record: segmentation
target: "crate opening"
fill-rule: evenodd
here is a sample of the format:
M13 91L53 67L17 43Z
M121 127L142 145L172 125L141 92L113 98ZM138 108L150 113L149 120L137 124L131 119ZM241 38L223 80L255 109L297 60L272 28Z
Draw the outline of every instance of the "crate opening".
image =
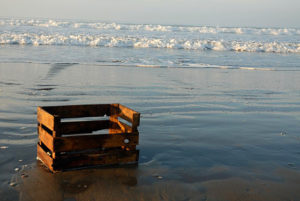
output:
M87 117L92 117L103 116L105 115L110 116L111 112L111 105L109 104L98 104L94 105L77 105L57 106L50 106L42 107L45 111L55 116L59 116L61 118L68 118Z

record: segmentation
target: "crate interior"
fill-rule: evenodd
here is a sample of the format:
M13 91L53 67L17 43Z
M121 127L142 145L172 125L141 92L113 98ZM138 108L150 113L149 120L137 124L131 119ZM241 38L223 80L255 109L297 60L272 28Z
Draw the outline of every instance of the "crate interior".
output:
M61 106L43 107L43 110L54 116L59 118L60 124L60 129L61 135L79 134L90 133L94 133L98 134L103 133L103 135L107 131L110 133L126 133L131 132L137 128L134 128L133 117L131 118L125 115L122 112L118 104L104 104L102 105L89 105ZM138 115L140 115L136 112L133 112ZM134 126L137 127L138 125Z

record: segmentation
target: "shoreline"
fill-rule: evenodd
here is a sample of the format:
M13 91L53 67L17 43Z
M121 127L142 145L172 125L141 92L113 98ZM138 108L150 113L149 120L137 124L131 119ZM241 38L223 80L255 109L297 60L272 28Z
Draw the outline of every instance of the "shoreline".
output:
M95 200L119 200L121 196L126 200L188 200L277 200L300 199L297 189L300 178L299 154L300 142L298 135L300 109L299 105L300 87L297 83L300 78L300 72L282 71L270 71L215 69L159 68L127 68L76 64L70 65L0 63L0 147L7 147L0 150L0 197L4 200L83 200L88 197ZM36 106L105 103L119 102L128 106L141 113L140 136L139 148L141 152L139 164L137 168L127 168L123 167L90 169L52 174L48 172L36 162ZM13 182L17 185L9 186Z

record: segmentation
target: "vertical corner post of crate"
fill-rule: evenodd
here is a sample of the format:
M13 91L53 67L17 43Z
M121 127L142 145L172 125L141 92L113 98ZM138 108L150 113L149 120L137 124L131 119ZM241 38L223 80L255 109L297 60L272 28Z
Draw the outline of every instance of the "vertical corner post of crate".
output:
M138 131L138 129L137 129L140 124L140 113L136 112L133 113L132 129L134 131Z
M61 120L60 116L56 115L53 115L54 119L53 122L54 120L54 127L52 132L53 140L53 145L52 158L55 159L56 157L56 152L54 144L55 146L55 138L60 137L61 137Z
M52 171L54 171L52 166L54 158L55 158L55 150L54 143L55 137L61 136L60 135L60 117L56 115L54 115L50 113L42 107L38 107L37 112L38 129L39 141L37 147L37 157Z
M109 129L109 134L113 134L118 133L119 126L118 125L118 120L119 108L119 104L110 104L109 113L110 119L109 117L110 122Z
M134 143L133 144L129 143L125 145L124 149L128 151L130 150L135 151L136 151L137 155L136 161L138 161L138 150L136 150L136 145L140 144L139 143L139 133L137 128L139 125L140 117L140 113L137 112L123 105L119 104L118 105L118 115L117 113L118 118L119 118L117 122L119 127L126 137L127 136L131 136L129 141L129 138L125 141L129 142L130 141Z

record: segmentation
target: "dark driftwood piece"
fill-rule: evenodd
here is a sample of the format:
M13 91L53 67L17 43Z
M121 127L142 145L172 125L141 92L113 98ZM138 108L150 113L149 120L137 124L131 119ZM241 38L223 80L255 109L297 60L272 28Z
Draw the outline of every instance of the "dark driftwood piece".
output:
M96 105L79 105L59 106L37 107L37 114L39 141L37 147L37 158L43 162L52 172L61 171L74 168L80 168L101 165L110 165L128 163L137 163L139 156L139 150L135 150L139 142L139 133L137 129L140 122L140 113L137 112L120 104L98 104ZM107 130L107 133L96 133L102 130ZM71 121L63 121L66 119L71 119Z

